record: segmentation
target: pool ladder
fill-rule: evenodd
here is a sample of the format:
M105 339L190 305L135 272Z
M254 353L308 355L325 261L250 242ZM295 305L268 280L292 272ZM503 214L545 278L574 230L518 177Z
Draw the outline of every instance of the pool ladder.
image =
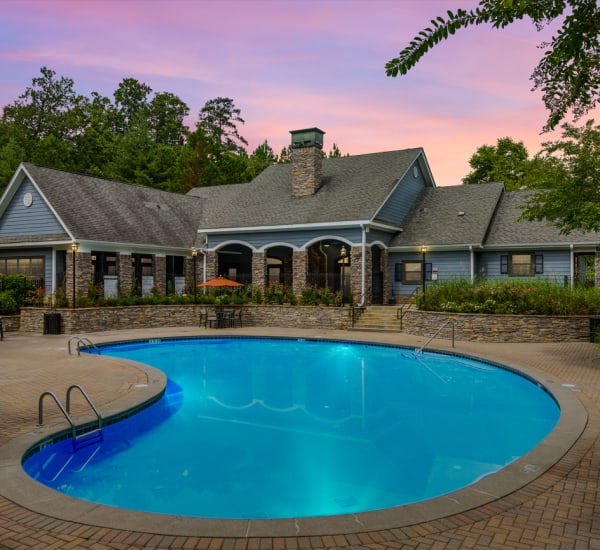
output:
M100 350L90 339L86 337L82 337L76 335L69 337L68 344L68 354L72 356L71 349L71 342L76 339L77 343L76 347L77 355L79 356L81 351L82 343L84 347L91 347L95 349L98 355L100 355Z
M102 418L98 410L84 389L79 384L73 384L67 389L66 398L66 408L54 392L46 391L40 395L38 405L38 426L43 425L43 407L44 399L47 395L52 398L64 416L71 426L71 438L75 442L87 437L98 434L101 439L102 435ZM73 420L70 414L71 394L74 389L80 390L79 391L96 415L97 422L93 424L91 428L78 433L78 429Z

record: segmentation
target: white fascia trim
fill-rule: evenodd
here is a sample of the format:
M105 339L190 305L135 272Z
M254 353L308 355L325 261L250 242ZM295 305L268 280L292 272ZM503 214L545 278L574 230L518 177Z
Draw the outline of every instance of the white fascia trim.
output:
M56 211L52 205L47 199L44 194L39 187L32 176L31 176L23 165L20 167L27 176L36 190L42 198L45 203L63 228L66 233L71 237L71 242L77 241L73 234L66 225Z
M423 243L427 250L427 252L438 251L461 251L463 250L468 251L475 248L482 248L480 244L443 245L431 245ZM409 245L404 246L395 246L389 247L388 251L391 253L396 252L414 252L415 250L420 252L423 245Z
M352 221L321 223L315 223L271 226L258 226L240 227L218 228L209 229L199 228L197 234L221 234L242 232L246 233L251 232L293 231L299 231L317 229L348 228L357 228L368 227L374 229L380 229L385 231L398 232L399 226L367 220L356 220Z
M524 243L505 245L496 245L480 246L481 250L489 251L523 249L539 249L562 250L570 249L571 247L590 248L594 248L600 244L600 239L598 243L592 242L553 243Z
M290 230L291 231L300 231L310 229L348 228L355 227L360 227L364 225L371 225L371 221L364 221L359 220L355 221L351 221L324 223L316 223L266 226L259 226L237 227L207 229L201 228L197 229L197 233L216 234L228 233L247 232L266 232Z
M171 255L175 255L176 252L191 256L192 252L192 247L187 248L163 246L147 244L143 244L120 242L94 241L85 240L78 241L79 246L79 250L86 251L90 251L93 249L98 249L108 251L131 253L146 253Z
M47 248L59 246L71 246L73 240L61 240L59 241L38 241L40 242L33 241L10 243L0 243L0 250L4 249L13 248L25 249L32 248Z

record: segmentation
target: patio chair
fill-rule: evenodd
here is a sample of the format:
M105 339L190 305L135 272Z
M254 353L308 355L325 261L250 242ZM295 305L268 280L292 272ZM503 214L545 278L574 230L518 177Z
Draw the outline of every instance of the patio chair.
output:
M240 308L235 308L232 313L230 321L230 325L233 329L234 328L238 325L241 329L242 327L242 309Z
M208 327L212 328L218 325L218 317L216 309L217 308L211 307L205 310L204 323L204 328Z

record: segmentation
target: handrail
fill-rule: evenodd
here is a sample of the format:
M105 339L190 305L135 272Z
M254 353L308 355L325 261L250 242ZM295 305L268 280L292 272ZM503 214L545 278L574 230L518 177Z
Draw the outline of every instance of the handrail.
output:
M93 347L96 351L99 356L101 354L100 350L90 339L86 337L82 337L75 335L69 338L68 343L68 354L71 355L71 341L77 340L77 355L80 356L81 346L82 342L86 347Z
M454 335L454 321L448 318L438 329L426 342L422 347L415 351L415 357L417 357L424 349L441 331L449 322L452 326L452 347L455 348Z
M99 412L85 391L81 386L77 384L73 384L68 388L66 396L66 409L68 413L70 413L71 393L73 389L78 389L87 402L93 410L97 417L98 421L98 429L102 429L102 418Z
M361 314L366 310L366 306L364 305L352 305L351 309L352 313L352 328L354 328L356 322L360 316L356 313L360 310Z
M77 384L73 384L68 388L66 396L66 408L54 393L50 391L45 391L40 395L38 403L38 425L43 425L43 404L45 396L50 396L54 401L62 413L69 423L71 428L71 436L74 441L84 436L101 431L102 429L102 418L99 412L83 388ZM97 416L98 424L97 428L87 431L79 436L77 434L77 428L70 414L71 393L73 389L78 389Z
M43 422L43 400L45 396L50 396L55 402L69 423L71 427L72 433L72 438L75 439L76 437L76 428L69 414L65 409L62 403L54 393L50 391L45 391L40 395L38 403L38 425L42 426Z
M403 319L405 314L410 308L414 302L414 297L419 290L419 287L417 287L409 294L409 300L398 308L396 314L397 318L400 322L400 330L403 331ZM408 306L405 311L405 306Z

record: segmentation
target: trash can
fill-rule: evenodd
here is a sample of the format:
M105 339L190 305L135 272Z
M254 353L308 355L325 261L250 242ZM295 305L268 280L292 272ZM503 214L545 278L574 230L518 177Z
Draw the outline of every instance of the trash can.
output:
M61 334L61 313L45 313L44 316L44 334Z
M590 342L600 342L600 317L590 317Z

